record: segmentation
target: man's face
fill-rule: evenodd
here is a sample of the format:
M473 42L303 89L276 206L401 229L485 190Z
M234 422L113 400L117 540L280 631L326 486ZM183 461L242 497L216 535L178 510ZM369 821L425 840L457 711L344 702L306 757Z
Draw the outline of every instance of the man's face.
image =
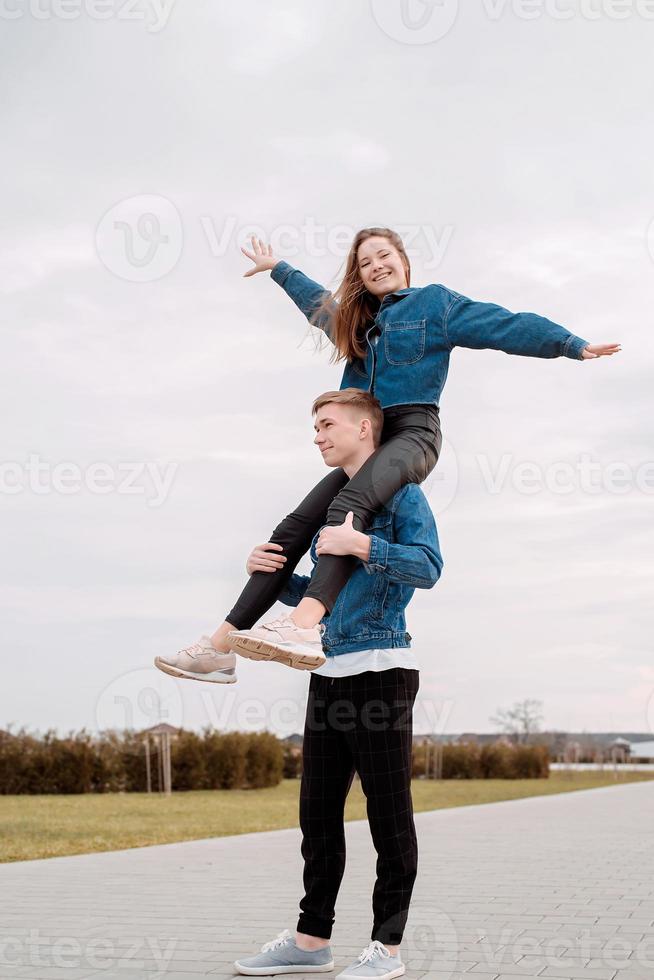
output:
M360 450L363 442L362 433L362 421L352 409L337 403L329 403L319 409L315 417L314 426L316 433L314 440L320 451L325 464L331 467L343 466L353 459Z

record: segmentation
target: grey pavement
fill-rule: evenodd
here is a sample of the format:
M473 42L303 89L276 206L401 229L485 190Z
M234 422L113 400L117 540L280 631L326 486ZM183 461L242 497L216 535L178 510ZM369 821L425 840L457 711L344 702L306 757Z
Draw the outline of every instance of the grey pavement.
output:
M402 950L408 978L438 980L523 980L534 977L587 980L654 980L654 781L564 794L417 814L419 873ZM232 977L234 958L254 953L286 927L294 931L303 884L299 829L294 829L95 854L0 865L0 977L60 980L95 978L190 980ZM347 823L348 863L337 906L332 944L337 972L355 958L369 941L375 857L366 821Z

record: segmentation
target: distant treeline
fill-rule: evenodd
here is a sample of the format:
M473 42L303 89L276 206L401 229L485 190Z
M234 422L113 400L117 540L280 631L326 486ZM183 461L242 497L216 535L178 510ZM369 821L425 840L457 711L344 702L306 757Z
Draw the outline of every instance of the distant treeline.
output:
M10 737L0 735L0 794L65 794L123 792L143 792L147 790L147 769L144 734L129 732L110 732L97 736L84 731L59 738L51 731L40 737L21 732ZM174 790L257 788L277 785L283 777L284 751L282 742L272 733L219 733L208 730L201 734L182 730L170 739L172 784ZM150 738L150 769L152 790L158 791L160 787L159 739Z
M440 748L440 758L434 746L413 745L413 776L418 778L426 775L446 779L524 779L549 777L549 753L547 747L542 745L511 745L499 741L491 744L479 745L474 743L446 744Z
M95 736L85 731L60 737L51 731L39 736L22 731L12 735L0 734L0 794L67 794L147 791L148 783L144 733L110 732ZM301 749L294 748L270 732L250 733L231 732L220 733L207 729L202 733L180 730L170 738L173 790L228 789L252 789L275 786L284 778L299 778L302 770ZM443 745L437 754L433 746L414 745L412 775L416 778L470 779L487 778L547 778L549 774L548 750L542 746L509 745L499 742L481 746L473 744ZM154 792L160 789L161 772L158 738L150 737L150 786Z

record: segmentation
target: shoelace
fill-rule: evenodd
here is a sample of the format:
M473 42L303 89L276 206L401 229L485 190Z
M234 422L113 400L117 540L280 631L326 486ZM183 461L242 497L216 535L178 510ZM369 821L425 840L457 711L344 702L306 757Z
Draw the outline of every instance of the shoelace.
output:
M380 941L372 941L362 952L358 959L362 965L374 958L374 956L378 954L386 958L390 957L390 953Z
M290 619L286 618L282 618L270 621L269 623L263 624L264 628L272 630L276 630L282 627L294 626L295 625Z
M216 651L209 650L203 646L200 642L196 642L187 648L183 648L180 652L189 656L193 659L196 659L201 656L209 654Z
M300 628L288 617L286 618L281 618L277 620L273 620L266 624L263 624L264 628L272 630L277 630L281 628ZM321 637L324 635L326 628L324 624L318 624L316 628Z
M275 939L267 943L262 947L261 952L266 952L271 951L284 944L292 937L289 930L287 928L279 934Z

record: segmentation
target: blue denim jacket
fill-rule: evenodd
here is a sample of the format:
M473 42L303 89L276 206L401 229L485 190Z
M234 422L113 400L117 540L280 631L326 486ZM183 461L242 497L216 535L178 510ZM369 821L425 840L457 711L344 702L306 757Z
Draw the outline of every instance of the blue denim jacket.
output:
M447 376L451 350L457 346L475 349L495 349L506 353L545 358L563 356L582 360L582 351L588 342L548 319L531 313L513 313L495 304L474 301L441 285L433 284L422 287L408 287L387 295L383 298L375 320L366 333L367 357L347 362L340 388L354 387L370 391L380 400L383 408L406 404L438 404ZM271 271L271 278L281 286L308 319L329 291L281 259ZM329 317L324 315L318 325L331 339ZM379 331L378 342L373 344L370 337Z
M324 617L323 649L327 657L369 649L410 647L411 635L406 631L405 610L416 588L431 589L439 579L443 565L434 516L421 488L416 484L407 484L399 490L375 516L367 533L371 540L368 562L359 560L350 578L336 599L332 612ZM303 597L311 577L293 573L279 599L285 605L296 606ZM311 558L315 566L318 559L315 549L319 531L311 542Z

